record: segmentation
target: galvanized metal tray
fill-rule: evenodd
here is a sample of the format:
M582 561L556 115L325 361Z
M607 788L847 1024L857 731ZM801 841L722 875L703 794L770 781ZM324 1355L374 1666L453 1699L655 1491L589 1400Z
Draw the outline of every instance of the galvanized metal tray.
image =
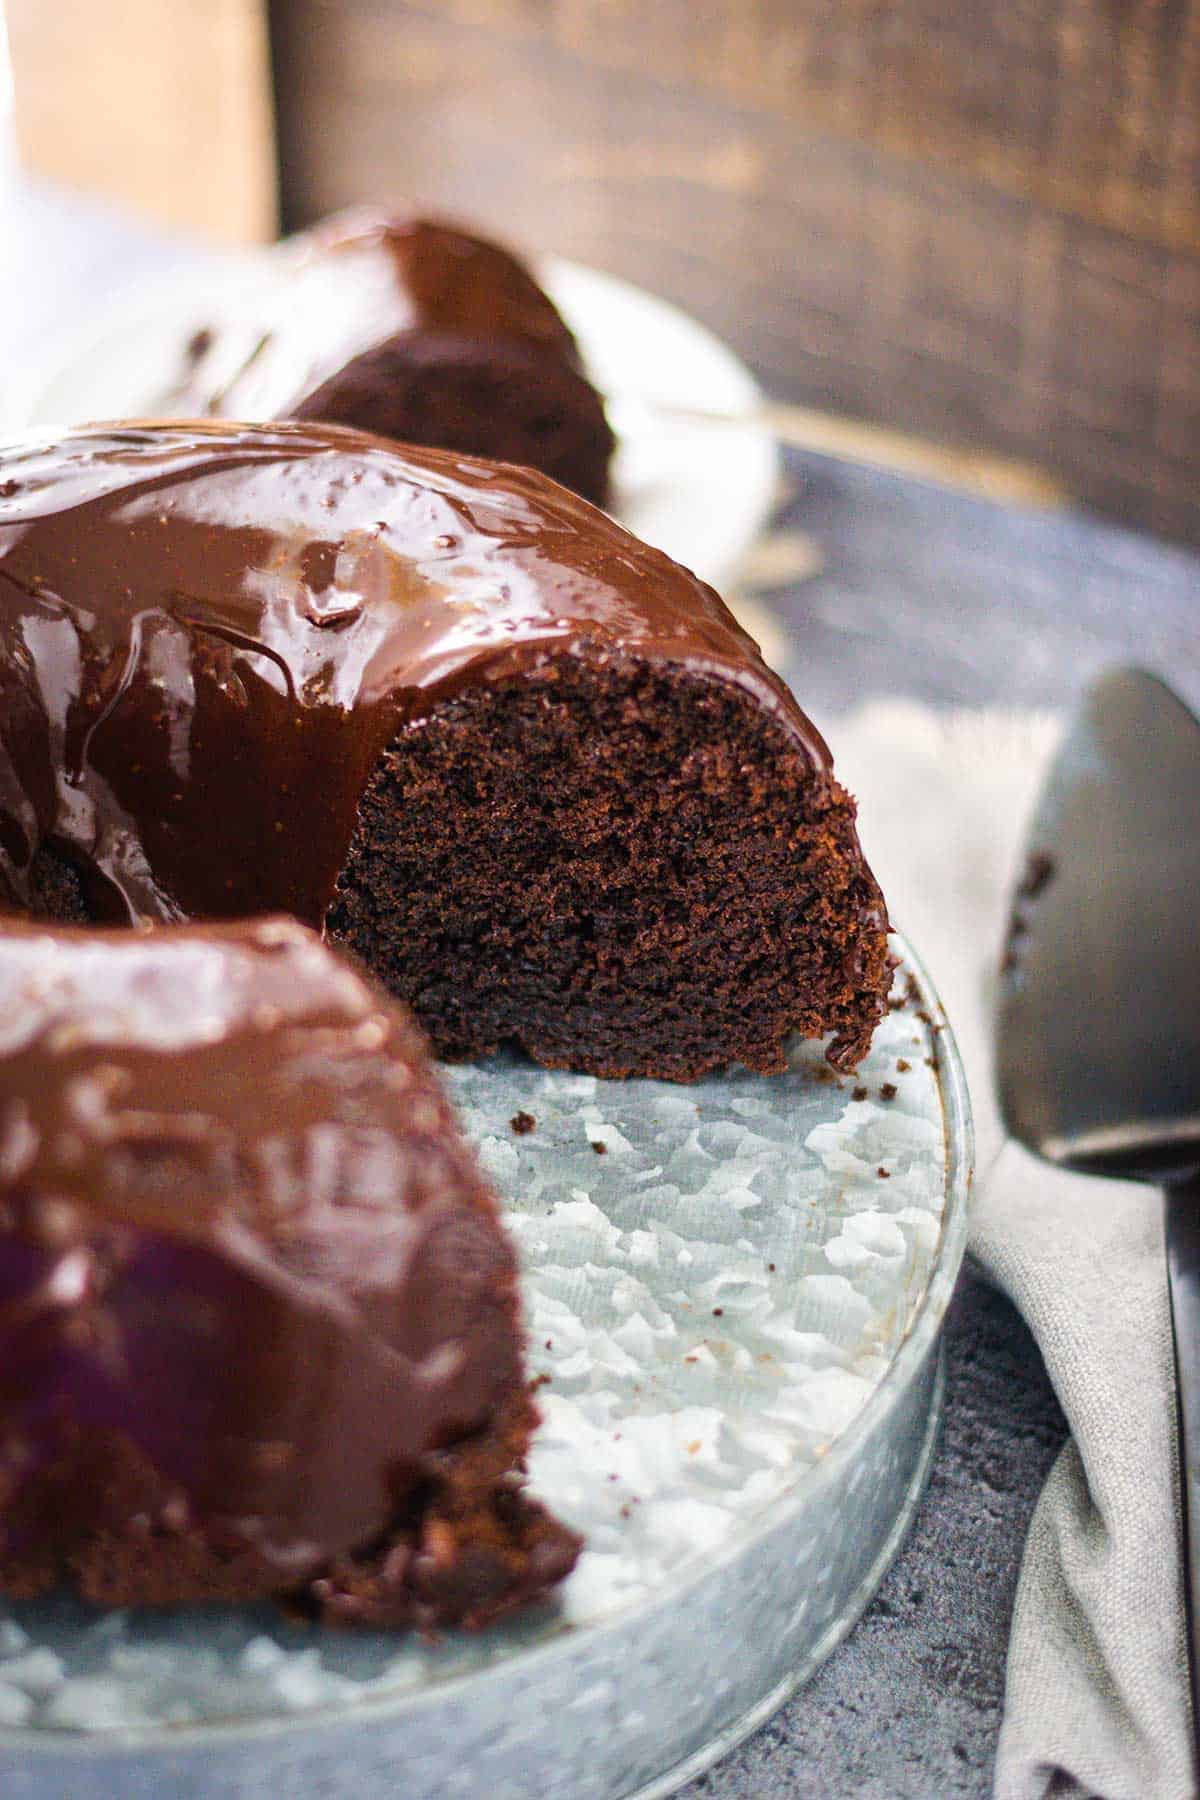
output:
M0 1790L8 1800L262 1795L271 1789L319 1796L591 1800L667 1795L766 1718L847 1633L876 1587L916 1507L928 1467L940 1402L939 1332L964 1248L972 1156L969 1111L958 1054L921 966L902 943L893 1007L855 1078L832 1077L816 1045L795 1044L787 1075L766 1079L735 1070L691 1087L551 1074L509 1057L445 1071L468 1131L502 1195L523 1257L531 1367L543 1376L543 1421L531 1461L531 1486L586 1536L587 1549L557 1603L476 1637L448 1636L439 1643L294 1628L272 1609L96 1616L64 1598L0 1611ZM509 1122L524 1110L536 1127L518 1137Z

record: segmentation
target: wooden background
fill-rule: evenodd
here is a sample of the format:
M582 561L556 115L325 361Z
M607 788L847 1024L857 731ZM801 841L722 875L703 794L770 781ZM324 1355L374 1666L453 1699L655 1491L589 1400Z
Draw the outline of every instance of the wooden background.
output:
M734 342L778 396L954 444L1040 462L1087 502L1129 522L1200 543L1200 0L695 0L3 0L10 20L21 143L31 166L183 225L242 240L269 236L276 221L271 66L284 222L292 227L351 200L396 197L456 210L529 247L554 249L620 272L681 302Z
M269 239L277 229L277 180L270 57L265 0L0 0L0 30L6 22L14 74L15 122L23 161L40 174L105 195L168 226L240 243Z
M1089 502L1128 521L1200 542L1200 0L817 0L271 0L285 215L293 225L352 199L403 194L492 221L500 232L611 268L677 299L729 338L781 396L1042 462Z

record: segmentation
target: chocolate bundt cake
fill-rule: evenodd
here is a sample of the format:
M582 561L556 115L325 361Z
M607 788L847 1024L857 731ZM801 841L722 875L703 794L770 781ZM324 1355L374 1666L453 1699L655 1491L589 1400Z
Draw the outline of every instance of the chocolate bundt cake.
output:
M313 425L94 427L0 453L0 888L14 908L61 919L159 921L289 912L351 947L418 1016L441 1053L473 1056L512 1040L540 1061L596 1073L689 1079L734 1060L766 1073L783 1067L787 1035L828 1036L831 1063L848 1070L864 1055L890 986L885 907L858 845L853 802L834 780L827 746L709 587L537 473L429 451L402 453L363 435Z
M115 1607L278 1597L333 1620L394 1625L483 1622L545 1591L573 1567L579 1541L523 1492L519 1473L536 1415L523 1374L514 1255L409 1018L295 921L130 933L12 923L0 931L0 1591L25 1597L67 1578L91 1601Z
M446 448L536 467L594 502L604 503L614 442L601 399L584 374L575 340L549 298L523 264L503 247L436 220L359 213L337 218L293 241L281 254L273 283L243 300L234 315L193 335L185 349L180 385L156 410L175 416L220 416L237 419L300 418L357 427L409 444Z

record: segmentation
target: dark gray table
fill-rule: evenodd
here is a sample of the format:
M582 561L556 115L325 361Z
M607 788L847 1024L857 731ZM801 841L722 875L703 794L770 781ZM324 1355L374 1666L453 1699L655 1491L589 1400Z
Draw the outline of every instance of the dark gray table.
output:
M791 456L783 523L815 538L824 561L821 575L770 597L787 626L805 705L822 724L871 695L903 693L939 704L1065 704L1107 662L1135 659L1171 675L1195 703L1200 703L1200 558L1072 515L1015 513L901 477L822 459ZM946 1423L928 1497L908 1543L858 1628L803 1692L741 1749L685 1791L692 1800L794 1800L809 1796L899 1800L987 1794L1002 1701L1006 1641L1024 1534L1036 1496L1065 1431L1033 1340L1014 1311L967 1270L948 1322ZM5 279L0 286L0 420L6 374L138 277L203 254L68 197L24 187L0 196Z

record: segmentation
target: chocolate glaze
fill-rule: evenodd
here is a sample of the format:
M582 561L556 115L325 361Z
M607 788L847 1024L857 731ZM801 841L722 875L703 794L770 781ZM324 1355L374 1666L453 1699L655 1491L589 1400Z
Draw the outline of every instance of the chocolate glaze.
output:
M324 426L139 425L82 428L65 438L15 445L0 453L0 890L17 909L31 908L39 849L52 843L79 865L95 914L124 922L248 916L281 909L321 926L354 829L358 801L383 751L401 732L467 684L515 677L551 656L632 655L743 688L774 715L819 774L831 768L825 743L709 587L540 474L434 451L400 453L372 437Z
M289 242L277 252L273 276L241 298L236 308L189 342L184 379L164 403L167 411L251 419L312 415L311 399L363 355L403 341L420 354L423 345L509 346L580 373L581 365L575 340L551 301L522 263L503 247L442 221L361 211L342 215Z
M64 1417L125 1436L173 1483L213 1541L253 1546L290 1582L380 1533L444 1446L485 1422L521 1379L512 1254L408 1019L295 922L273 919L249 925L140 934L11 924L0 939L0 1471L30 1474L52 1458Z

